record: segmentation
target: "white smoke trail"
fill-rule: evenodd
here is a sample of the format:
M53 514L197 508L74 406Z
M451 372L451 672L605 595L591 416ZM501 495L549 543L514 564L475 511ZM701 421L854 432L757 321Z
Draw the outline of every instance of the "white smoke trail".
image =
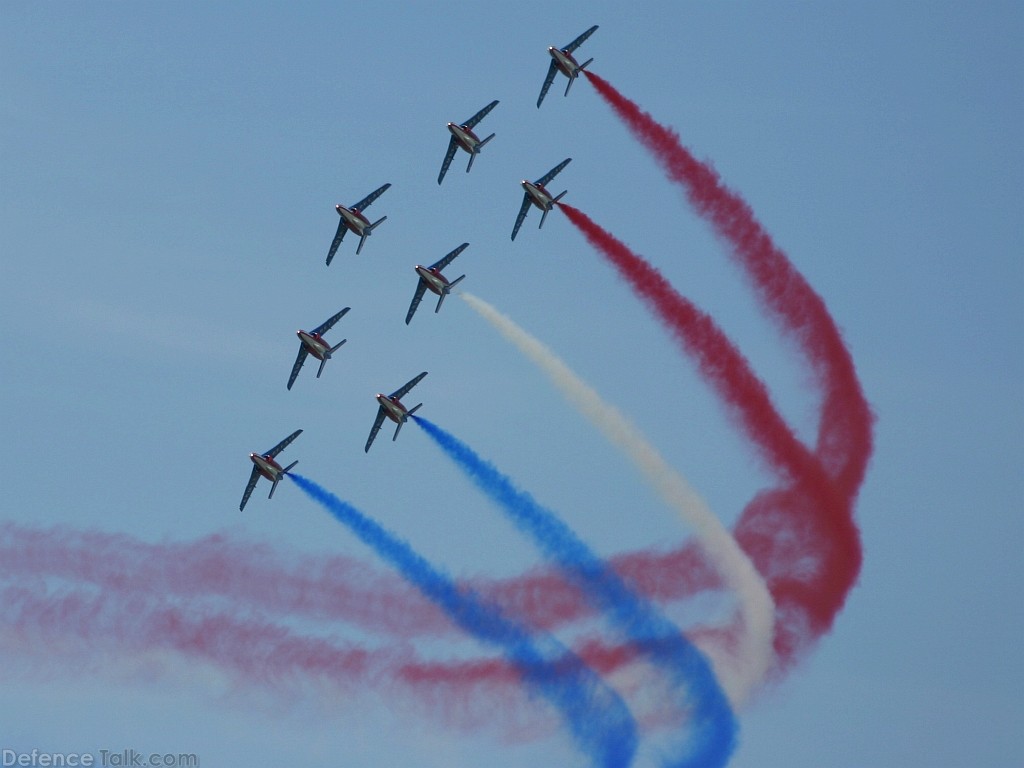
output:
M773 659L774 603L765 583L749 559L730 534L680 474L673 470L633 424L613 406L607 403L548 348L486 302L466 292L460 292L460 297L548 375L563 395L615 445L623 450L666 502L693 528L710 561L716 565L725 584L737 597L742 625L736 651L725 663L718 648L706 650L714 663L716 673L734 708L746 702L765 677Z

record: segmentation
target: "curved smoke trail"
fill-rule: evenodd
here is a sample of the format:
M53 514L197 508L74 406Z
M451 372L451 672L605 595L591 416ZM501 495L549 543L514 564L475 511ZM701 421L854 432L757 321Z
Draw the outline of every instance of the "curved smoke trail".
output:
M530 536L547 557L560 565L585 594L640 651L669 675L676 690L688 689L692 702L691 733L685 754L670 764L676 766L725 766L735 747L737 722L707 660L652 604L636 594L556 515L536 502L530 495L516 488L509 478L476 454L469 446L422 417L411 417L477 486L502 509L519 528Z
M505 617L496 607L486 604L473 591L463 591L447 576L432 566L409 546L355 508L300 474L289 473L289 477L311 498L329 512L378 555L392 565L463 629L478 639L498 647L506 658L519 672L524 683L534 688L562 712L577 743L597 764L609 768L629 765L635 753L637 739L634 721L622 699L573 653L550 635L533 636L527 629Z
M582 380L548 348L488 303L464 291L460 296L482 317L544 371L555 385L575 407L599 429L611 443L622 449L669 506L679 513L685 522L695 529L702 548L721 575L726 586L739 598L742 632L737 652L731 655L729 667L715 667L734 707L744 703L766 676L773 659L774 603L765 583L751 562L726 529L681 475L672 469L658 452L620 411L604 401L596 391Z
M872 413L861 388L851 356L826 305L764 229L745 200L723 184L718 174L709 164L698 161L682 143L675 131L662 125L593 72L584 71L589 80L641 143L655 156L671 180L682 185L693 208L714 227L717 234L725 240L756 289L760 301L786 333L793 336L801 346L825 395L817 451L834 475L840 487L852 500L863 481L872 450Z
M782 665L786 667L807 644L828 630L837 611L835 599L837 579L841 587L850 562L850 546L858 540L851 519L838 512L847 507L814 454L803 445L772 403L767 387L755 374L744 357L713 319L676 291L658 270L578 209L562 204L561 209L598 251L607 257L698 365L699 372L723 400L769 466L786 481L788 486L759 494L743 511L735 533L740 545L747 551L768 583L780 615L776 622L776 652Z

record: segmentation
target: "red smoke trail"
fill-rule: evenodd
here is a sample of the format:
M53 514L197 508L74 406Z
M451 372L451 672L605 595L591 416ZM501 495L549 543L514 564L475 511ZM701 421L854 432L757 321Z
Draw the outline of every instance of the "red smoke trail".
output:
M55 577L77 584L92 584L103 589L121 589L130 583L135 591L170 595L189 600L213 596L229 598L234 605L247 605L264 613L350 623L371 631L404 638L447 634L456 630L438 609L398 578L375 570L370 564L342 556L289 555L285 550L214 535L191 541L147 543L126 535L60 528L40 529L0 523L0 578ZM558 573L544 567L504 581L477 579L460 582L531 626L549 631L592 614L579 592ZM615 556L609 563L632 588L655 601L670 601L721 587L716 574L691 544L666 553L641 551Z
M746 508L736 529L737 539L764 577L778 607L775 647L782 667L788 666L799 652L831 627L859 571L861 557L858 533L850 518L848 501L838 495L818 460L797 438L775 408L764 384L757 378L741 354L710 317L677 292L656 269L579 210L563 203L559 207L594 247L610 261L689 354L696 359L701 372L724 401L765 460L786 480L788 490L760 494ZM805 497L814 501L809 509Z
M216 535L189 542L149 544L124 534L24 528L8 522L0 529L0 611L0 646L6 653L8 674L16 674L21 659L44 655L48 674L62 660L79 672L123 660L164 649L215 665L243 684L263 685L286 693L311 681L323 681L350 691L367 684L405 694L427 713L457 727L475 728L490 722L480 714L500 710L504 736L511 739L541 738L548 730L520 690L520 675L501 659L430 661L420 659L411 643L400 642L375 651L326 636L300 632L279 621L323 621L321 631L331 631L337 621L353 622L353 602L378 599L374 592L385 579L375 576L359 581L368 566L345 557L289 558L281 551ZM662 556L641 552L617 557L618 568L646 584L648 595L662 600L683 597L701 588L718 588L696 548L688 546ZM531 620L559 625L590 613L578 608L582 599L551 574L539 573L482 587L514 609L526 609ZM575 644L582 659L602 675L612 675L638 660L635 647L582 637ZM695 628L686 635L702 647L734 651L737 626L718 629ZM428 635L412 622L377 623L383 614L375 609L357 615L357 624L401 636ZM397 589L390 609L428 616L426 608ZM644 727L677 727L679 722L645 714ZM551 585L562 594L549 606L543 593ZM454 629L444 619L432 630L451 633Z
M762 562L773 571L784 568L784 563L764 557L771 525L794 516L827 516L834 547L829 564L828 595L818 594L793 580L786 584L796 603L817 603L815 614L829 626L858 577L862 561L861 539L852 512L873 450L873 416L858 379L853 360L826 305L764 229L745 200L724 185L711 165L697 161L675 132L659 123L598 76L585 70L590 82L642 143L655 156L671 180L681 184L695 210L713 226L717 234L729 244L733 254L753 284L759 300L785 333L797 339L824 394L815 455L834 479L834 486L845 502L816 508L794 488L759 495L750 505L736 532L745 545L762 551Z
M126 583L123 588L98 591L86 588L52 590L31 578L0 589L0 646L6 659L0 679L15 678L36 659L48 675L102 674L112 674L116 679L138 674L142 680L181 676L181 669L159 652L173 651L187 660L203 662L227 675L230 687L245 693L251 686L291 698L297 693L306 699L311 687L325 691L328 702L345 702L367 687L392 696L404 694L403 699L422 708L425 715L454 726L476 730L497 724L501 736L510 740L537 739L551 733L549 710L536 707L522 691L520 675L510 667L484 661L478 669L454 663L446 680L417 679L417 670L425 666L407 644L371 651L352 644L339 644L334 638L305 635L292 628L243 612L191 602L179 603L139 591Z
M696 212L711 223L718 235L725 239L756 288L760 300L786 332L794 336L804 351L824 393L817 453L852 504L861 485L873 447L872 424L874 419L858 380L852 358L823 300L811 287L758 222L749 205L740 196L726 187L713 167L699 161L682 145L676 132L660 124L598 75L585 70L584 74L634 134L656 157L671 180L683 185Z

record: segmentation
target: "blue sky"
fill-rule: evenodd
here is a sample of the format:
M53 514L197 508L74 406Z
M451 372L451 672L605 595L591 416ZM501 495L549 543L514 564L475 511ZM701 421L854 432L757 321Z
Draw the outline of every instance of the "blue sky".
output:
M301 470L376 518L455 575L511 576L539 563L538 556L413 426L362 453L376 406L371 398L428 369L415 394L425 416L468 441L566 519L600 554L676 545L689 535L599 434L563 404L542 376L456 298L434 316L429 300L406 328L416 263L431 263L465 240L472 244L450 268L463 284L536 334L631 417L729 525L768 477L688 362L563 216L531 214L514 244L508 240L522 194L517 182L574 157L553 186L661 269L680 290L712 314L748 356L802 436L813 435L818 405L799 358L765 319L721 245L586 83L555 84L540 111L534 105L548 62L545 49L600 24L581 52L596 71L666 124L740 192L830 308L844 333L877 416L877 447L857 512L865 543L864 571L834 629L794 673L744 712L734 766L1019 765L1024 758L1022 500L1024 489L1024 315L1021 9L1014 4L712 3L554 3L416 5L43 3L0 6L0 317L3 351L4 521L122 532L150 542L224 532L303 553L370 554L293 487L257 491L243 516L236 511L253 450L264 450L299 426L307 430L289 450ZM345 702L230 697L217 676L177 660L180 673L142 682L120 669L73 675L43 662L12 661L0 699L0 747L73 751L123 747L198 752L207 766L259 763L472 765L577 764L581 759L563 733L522 745L446 728L370 689ZM337 220L334 203L352 204L385 181L394 185L370 211L388 217L357 258L349 235L330 269L323 263ZM345 305L353 308L332 333L350 339L317 381L309 364L290 393L285 388L301 328L313 327ZM497 134L467 176L462 153L437 187L449 121L462 121L493 99L502 101L480 128Z

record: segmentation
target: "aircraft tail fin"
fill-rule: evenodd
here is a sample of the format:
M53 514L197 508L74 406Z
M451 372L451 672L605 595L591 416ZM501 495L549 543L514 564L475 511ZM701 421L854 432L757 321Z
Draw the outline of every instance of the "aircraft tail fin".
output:
M269 492L268 499L272 499L273 496L279 481L279 478L273 481Z
M329 356L325 356L320 362L320 363L316 377L319 379L324 369L327 359L329 359Z
M593 57L582 64L578 66L568 80L564 95L568 96L569 91L573 82L582 71L594 60Z
M466 275L462 275L447 285L442 291L440 295L435 309L435 313L439 312L444 299L459 282L464 279Z
M404 420L398 422L393 438L393 441L397 440L397 438L402 427L404 423Z
M387 219L386 215L365 229L360 239L359 246L358 244L356 254L359 255L367 237L372 233L377 226Z
M471 152L470 155L467 167L466 172L469 173L475 159L478 149L477 151Z

